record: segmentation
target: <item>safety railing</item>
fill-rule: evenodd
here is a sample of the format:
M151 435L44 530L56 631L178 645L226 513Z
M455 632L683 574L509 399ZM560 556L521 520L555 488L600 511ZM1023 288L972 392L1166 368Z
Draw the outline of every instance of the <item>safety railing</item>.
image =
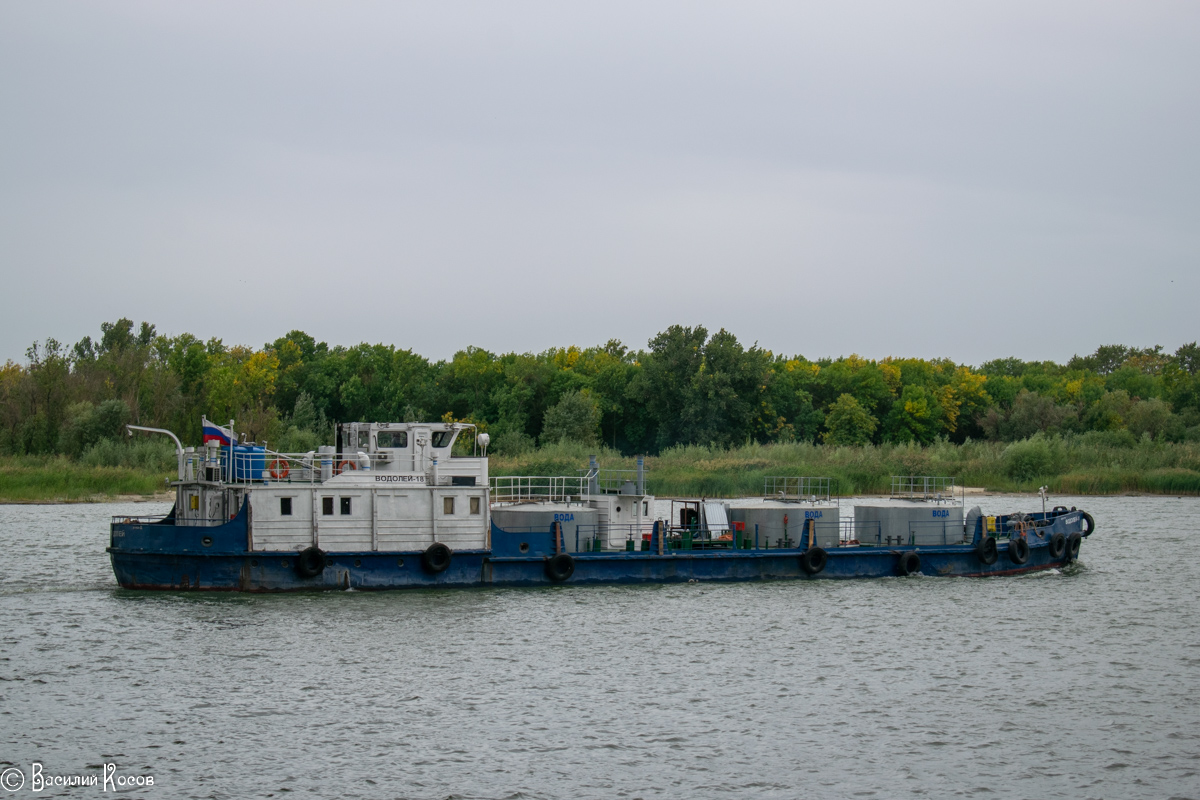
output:
M891 497L895 499L928 500L947 502L956 500L956 478L945 476L892 476L891 483Z
M607 552L620 551L631 552L650 549L650 542L653 534L654 524L650 523L617 525L584 525L566 526L568 532L574 536L576 552Z
M829 477L807 476L769 476L764 479L764 487L763 496L770 499L815 502L829 502L831 498L831 486L832 482Z
M158 524L163 522L167 519L167 515L145 515L139 516L117 515L111 517L111 524Z
M493 476L488 479L492 503L557 502L564 502L581 499L589 495L589 480L587 475L573 476Z
M204 452L185 456L185 479L218 482L239 485L267 482L316 484L345 473L374 471L412 477L413 483L425 483L424 471L413 468L412 459L406 454L387 452L343 454L312 452L302 453L280 453L257 447L248 451L235 449L231 456L228 448L222 448L215 458ZM471 474L446 474L468 472L472 469L463 463L463 459L452 459L441 463L439 483L453 485L456 477L472 478ZM397 482L405 482L409 478L401 478Z
M856 536L858 544L869 546L937 546L963 544L969 541L969 534L965 533L962 524L942 521L929 521L913 522L909 521L907 530L882 530L877 522L866 523L875 527L874 531L867 530L859 531Z

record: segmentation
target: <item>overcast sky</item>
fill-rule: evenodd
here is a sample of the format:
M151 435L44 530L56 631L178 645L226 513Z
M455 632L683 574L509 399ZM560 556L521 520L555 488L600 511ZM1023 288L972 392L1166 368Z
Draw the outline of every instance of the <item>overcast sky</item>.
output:
M1194 2L701 2L62 3L9 0L0 5L0 359L21 360L30 341L52 336L69 344L122 316L179 332L258 346L296 327L332 344L385 341L440 359L468 345L517 352L619 339L636 348L672 323L728 328L743 341L788 354L946 357L972 364L1007 355L1061 361L1105 343L1176 346L1200 338L1200 5Z

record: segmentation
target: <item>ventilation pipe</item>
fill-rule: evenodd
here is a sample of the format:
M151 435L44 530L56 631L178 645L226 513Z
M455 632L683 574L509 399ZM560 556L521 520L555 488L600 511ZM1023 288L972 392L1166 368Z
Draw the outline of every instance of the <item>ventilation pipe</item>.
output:
M185 477L184 454L184 449L178 437L170 430L132 425L126 425L128 435L132 438L134 430L152 433L160 433L168 436L174 441L176 446L177 468L178 479L182 481Z

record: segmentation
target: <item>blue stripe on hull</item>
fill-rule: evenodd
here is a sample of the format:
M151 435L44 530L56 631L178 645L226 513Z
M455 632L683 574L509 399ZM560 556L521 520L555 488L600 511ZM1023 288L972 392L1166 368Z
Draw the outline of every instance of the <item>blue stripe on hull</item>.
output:
M492 557L488 551L455 551L449 569L432 575L423 569L420 552L392 553L328 553L328 565L320 576L303 578L297 573L295 553L172 553L132 552L110 547L113 568L120 586L133 589L269 592L345 589L375 590L413 588L550 585L543 556ZM898 575L898 560L906 550L855 547L829 550L826 568L814 577L801 570L799 550L694 552L660 555L645 553L586 553L574 555L575 572L564 584L611 584L812 579L878 578ZM1004 549L993 566L982 565L970 547L918 548L922 574L934 576L998 576L1030 572L1066 565L1066 559L1051 560L1046 546L1032 547L1028 563L1018 566L1010 562Z

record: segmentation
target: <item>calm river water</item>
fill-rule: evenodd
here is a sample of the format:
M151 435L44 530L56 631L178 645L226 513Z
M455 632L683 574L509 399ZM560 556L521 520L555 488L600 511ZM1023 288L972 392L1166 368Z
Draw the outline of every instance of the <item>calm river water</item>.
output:
M0 506L0 769L41 763L45 776L97 775L111 762L120 776L153 776L154 786L139 793L162 797L601 798L841 797L1200 798L1200 556L1187 547L1200 523L1200 498L1059 498L1093 512L1098 524L1077 568L1029 577L982 579L910 578L873 581L253 596L125 592L116 588L105 550L109 515L155 511L146 505ZM988 496L979 500L986 513L1033 509L1036 500ZM34 796L28 780L12 797L100 795L100 787L48 789Z

